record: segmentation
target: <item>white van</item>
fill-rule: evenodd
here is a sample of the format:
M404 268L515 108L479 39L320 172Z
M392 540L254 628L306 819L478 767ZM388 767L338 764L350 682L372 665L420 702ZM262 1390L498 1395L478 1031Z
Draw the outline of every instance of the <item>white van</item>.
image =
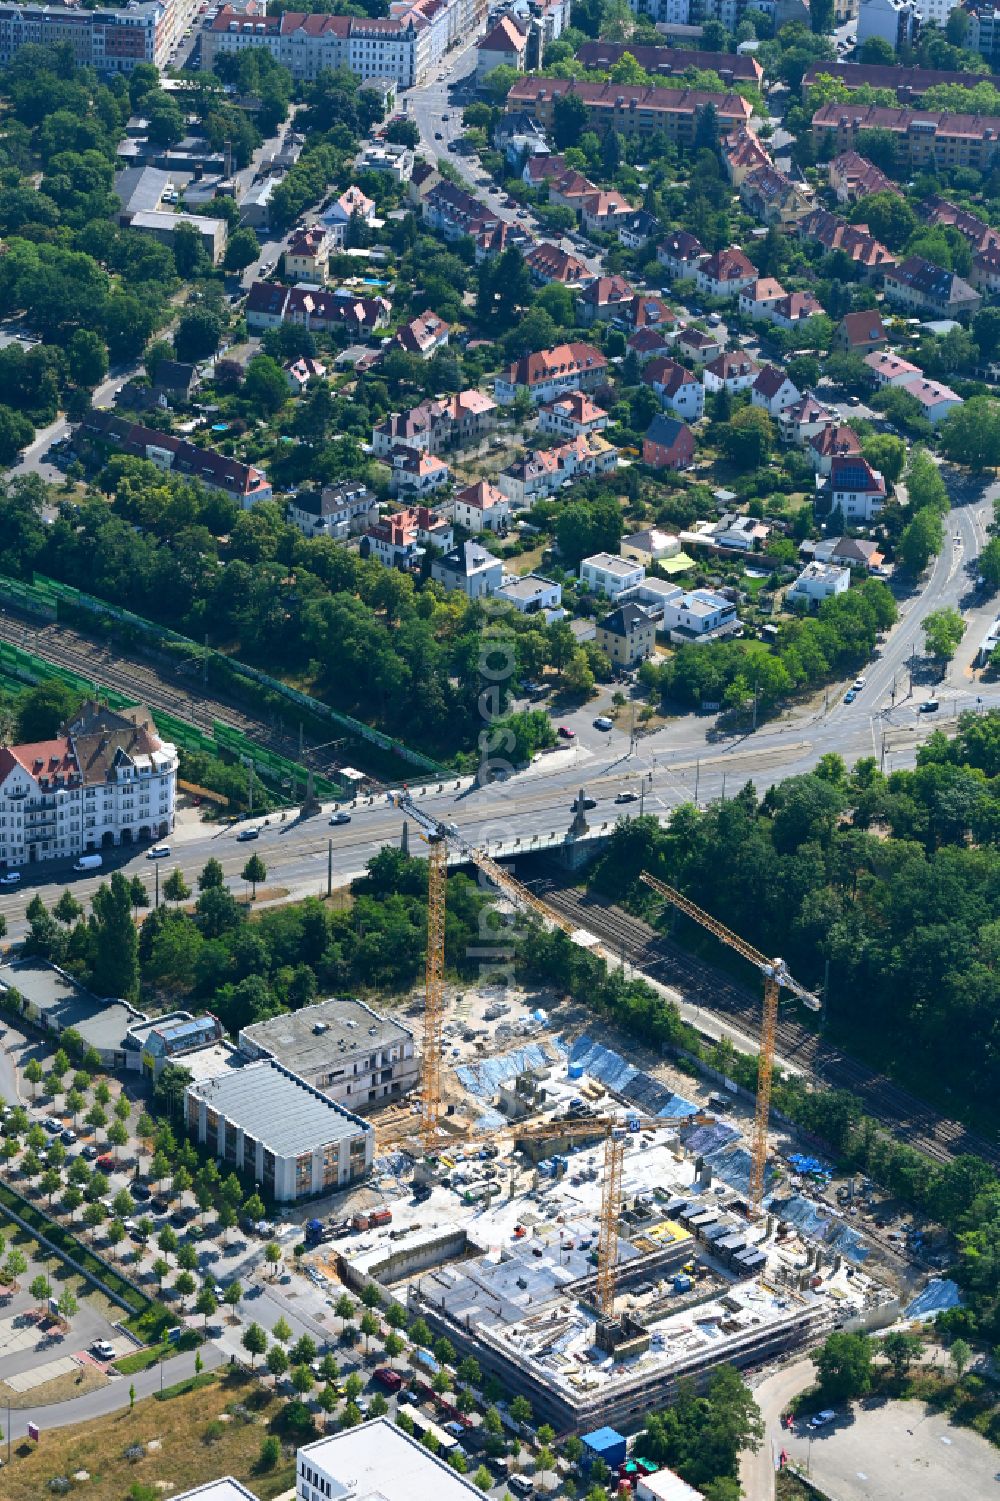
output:
M78 859L74 864L73 869L79 872L95 870L101 868L103 863L101 854L85 854Z

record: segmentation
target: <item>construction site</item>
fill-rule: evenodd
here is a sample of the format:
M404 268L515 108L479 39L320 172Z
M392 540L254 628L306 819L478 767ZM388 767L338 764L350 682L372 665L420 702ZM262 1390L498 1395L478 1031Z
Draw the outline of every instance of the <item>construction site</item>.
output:
M761 1069L751 1129L700 1100L688 1098L611 1048L580 1034L568 1042L538 1009L507 1030L507 1050L446 1065L456 1023L445 1023L443 968L444 872L453 834L409 806L430 843L429 924L420 1099L380 1118L373 1184L381 1207L333 1229L334 1242L312 1252L351 1287L373 1283L503 1382L505 1390L527 1396L537 1417L564 1433L611 1423L634 1430L686 1375L696 1379L720 1362L750 1369L821 1338L831 1328L874 1328L892 1323L902 1306L895 1290L865 1267L869 1253L863 1238L839 1211L821 1212L797 1175L769 1156L768 1127L774 1020L782 987L815 1006L778 960L769 960L661 883L644 879L758 967L764 980ZM552 921L552 914L485 856L468 852L511 903ZM486 1021L512 1009L501 999L479 998Z

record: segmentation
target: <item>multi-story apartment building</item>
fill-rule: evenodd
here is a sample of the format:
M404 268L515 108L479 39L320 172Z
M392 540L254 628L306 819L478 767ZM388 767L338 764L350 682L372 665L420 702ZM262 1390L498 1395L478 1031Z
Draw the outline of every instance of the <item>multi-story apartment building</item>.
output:
M547 403L561 396L578 390L586 392L596 390L606 383L607 361L597 348L582 342L556 346L525 356L505 369L495 382L495 399L502 405L512 404L523 390L536 403Z
M662 132L672 141L682 146L693 144L698 119L708 104L714 106L720 131L729 132L749 124L752 114L752 105L735 93L723 94L684 88L662 88L571 80L535 76L518 80L508 94L506 105L508 112L529 110L547 130L553 125L555 100L571 92L581 100L587 111L588 125L596 130L613 130L625 136L644 136Z
M222 491L246 508L258 501L272 499L272 489L264 470L208 448L203 448L185 439L131 421L106 410L94 410L84 417L74 435L74 444L86 450L101 451L111 449L147 460L159 468L195 479L209 488Z
M7 65L24 45L54 46L68 43L77 66L89 66L102 73L128 73L142 61L165 68L173 48L197 13L197 0L134 0L127 5L89 10L80 7L0 5L0 66Z
M130 845L165 836L173 826L178 757L174 746L161 740L147 711L138 707L121 713L90 701L63 734L49 741L0 748L0 866L7 870L53 859L66 859L118 845Z
M1000 88L1000 77L986 77L979 73L939 70L891 65L871 65L825 60L810 66L803 75L802 86L807 103L810 90L821 76L830 77L852 90L865 87L894 89L901 105L917 103L929 89L948 84L971 88L988 81L996 88ZM970 20L975 24L971 11Z
M375 18L293 12L253 17L224 6L205 26L202 36L202 66L212 68L218 55L238 53L250 47L264 47L278 62L287 67L297 81L313 81L322 70L347 68L361 79L390 78L404 88L422 82L451 47L476 35L485 17L487 0L393 0L388 17Z
M853 105L843 101L828 103L815 112L812 119L813 138L818 150L844 151L856 146L859 132L873 129L889 133L894 137L901 162L913 169L928 167L952 168L965 166L985 171L992 167L1000 151L1000 118L870 105Z
M909 0L860 0L858 18L857 36L859 44L874 37L884 40L896 51L912 43L919 25L919 17L916 5Z
M487 436L496 428L497 406L492 398L471 388L437 400L427 400L405 412L391 414L372 430L373 451L377 457L388 457L399 443L430 454L436 454L450 447L466 446Z

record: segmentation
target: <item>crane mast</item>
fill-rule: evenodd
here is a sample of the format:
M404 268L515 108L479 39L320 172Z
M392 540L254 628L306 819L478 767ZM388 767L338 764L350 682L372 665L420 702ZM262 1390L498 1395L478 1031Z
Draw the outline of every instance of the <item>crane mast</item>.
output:
M644 870L639 877L644 883L735 951L760 971L764 978L763 1013L759 1047L757 1087L748 1202L749 1217L757 1220L762 1212L767 1151L767 1139L780 992L783 987L788 989L813 1010L820 1010L819 1000L793 978L781 958L770 958L676 890Z

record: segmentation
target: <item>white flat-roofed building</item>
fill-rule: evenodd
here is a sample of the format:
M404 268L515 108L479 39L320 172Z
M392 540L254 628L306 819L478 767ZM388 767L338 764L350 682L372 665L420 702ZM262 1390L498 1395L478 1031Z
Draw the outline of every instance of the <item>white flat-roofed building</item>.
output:
M599 553L582 560L580 567L580 582L594 592L599 592L614 600L625 591L637 587L645 577L645 569L642 565L614 555Z
M637 1501L704 1501L703 1493L690 1486L671 1470L661 1469L654 1474L642 1477L639 1481L636 1490Z
M726 598L706 589L696 589L664 602L663 628L674 642L707 640L735 629L739 624L736 606Z
M251 1059L273 1059L333 1100L353 1111L363 1111L400 1097L418 1084L419 1072L412 1032L359 1000L332 998L253 1024L240 1031L238 1041L241 1052Z
M543 614L547 622L563 618L565 611L561 605L561 584L543 576L532 574L525 577L510 579L497 591L496 598L514 605L521 613L528 614Z
M432 1454L418 1439L405 1433L388 1418L379 1418L300 1447L297 1454L295 1495L298 1501L481 1501L481 1492L443 1460Z
M229 1475L197 1486L174 1497L172 1501L258 1501L257 1497L240 1482Z
M831 563L813 561L807 564L788 592L788 602L811 605L848 591L851 577L849 568L837 566Z
M261 1183L268 1196L285 1203L344 1187L363 1178L371 1167L374 1144L373 1127L277 1062L265 1059L189 1085L185 1094L185 1117L188 1131L224 1164Z

